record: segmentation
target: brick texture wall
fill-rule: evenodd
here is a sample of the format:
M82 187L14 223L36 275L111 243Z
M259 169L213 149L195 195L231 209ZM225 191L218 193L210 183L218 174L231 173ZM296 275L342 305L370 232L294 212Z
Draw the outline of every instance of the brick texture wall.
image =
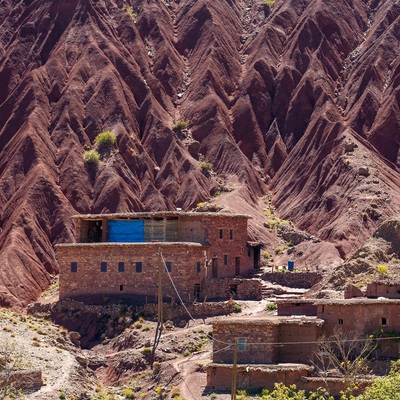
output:
M107 243L107 225L112 216L92 216L84 218L75 218L77 244L65 245L56 245L60 266L60 298L82 298L86 296L136 296L144 301L152 302L156 300L157 290L157 274L159 262L158 250L161 246L165 260L172 263L171 275L184 301L191 301L197 298L221 298L221 292L216 296L212 288L213 284L205 285L203 281L237 276L252 270L254 265L252 254L247 247L247 216L236 215L181 213L171 213L179 218L176 224L166 226L178 231L174 233L165 232L165 240L170 237L179 238L180 242ZM237 298L258 298L260 294L254 284L246 284L242 282L237 288ZM102 221L102 243L88 243L88 232L93 221ZM166 274L164 278L164 297L174 299L178 298ZM223 291L225 297L229 298L230 285L225 283ZM142 262L142 272L137 272L136 267L137 262ZM148 221L158 213L143 216ZM118 265L124 263L124 272L119 271ZM101 264L108 270L102 273ZM195 289L195 285L200 286L200 293ZM159 215L168 218L168 213Z
M60 269L60 300L69 297L76 298L88 296L115 295L126 296L133 295L145 298L150 302L154 301L157 293L158 268L161 262L157 251L161 248L165 262L171 262L171 276L180 294L185 301L194 301L194 284L201 284L205 274L205 264L204 249L201 245L176 243L161 244L155 243L139 244L95 243L97 244L71 245L61 245L57 246ZM163 266L163 298L178 298ZM107 263L107 272L101 272L101 263ZM77 263L77 272L71 272L71 263ZM142 262L142 272L137 272L137 262ZM124 262L124 272L119 271L119 264ZM197 263L201 264L198 272Z

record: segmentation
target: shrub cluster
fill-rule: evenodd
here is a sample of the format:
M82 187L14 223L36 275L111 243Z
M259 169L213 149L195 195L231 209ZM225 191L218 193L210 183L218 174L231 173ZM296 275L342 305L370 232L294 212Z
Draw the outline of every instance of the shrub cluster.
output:
M98 134L94 140L94 144L98 147L100 148L109 147L113 145L116 141L116 137L114 133L108 130L102 132Z
M100 160L100 156L98 152L95 150L89 150L84 152L84 162L89 165L98 165Z

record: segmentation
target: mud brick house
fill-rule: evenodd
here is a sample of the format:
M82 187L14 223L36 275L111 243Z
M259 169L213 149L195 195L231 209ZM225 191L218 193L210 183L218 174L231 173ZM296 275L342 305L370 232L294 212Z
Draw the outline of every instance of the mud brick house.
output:
M377 338L379 344L371 356L377 359L398 359L400 355L400 347L398 339L400 335L400 299L378 298L373 299L365 298L320 300L314 299L295 299L278 301L278 315L264 318L252 319L214 320L213 325L213 362L207 367L207 387L211 389L230 390L230 377L232 373L233 351L232 345L237 338L238 342L237 360L239 365L238 370L238 388L263 387L272 388L275 382L283 382L288 385L296 384L298 388L311 391L324 384L319 378L309 376L313 369L311 361L315 353L318 340L323 335L329 338L338 328L350 338ZM344 388L340 380L330 382L331 394L336 395ZM390 286L387 291L388 295L397 296Z
M159 265L163 265L163 297L174 301L177 297L171 278L184 301L216 297L223 298L232 295L242 298L261 298L261 285L258 281L235 278L258 267L260 256L260 248L247 242L247 228L248 216L228 213L157 212L153 213L137 213L90 215L78 215L74 217L76 229L76 243L56 245L60 267L60 299L69 298L78 298L83 299L94 296L116 296L130 298L140 302L154 302L157 294L157 281Z

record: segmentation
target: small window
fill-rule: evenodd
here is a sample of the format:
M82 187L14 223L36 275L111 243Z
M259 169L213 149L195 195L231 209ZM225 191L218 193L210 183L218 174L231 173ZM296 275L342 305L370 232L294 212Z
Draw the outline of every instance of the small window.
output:
M246 338L238 338L237 343L238 341L238 350L241 351L245 351L246 349Z
M107 262L101 262L100 267L100 271L103 272L107 272Z
M118 272L123 272L125 271L125 267L124 262L118 262Z
M196 267L197 274L198 273L202 272L201 271L201 262L197 262Z
M136 273L141 273L142 271L142 262L136 262L135 267L136 269Z
M123 291L123 285L120 285L120 291Z
M71 272L77 272L78 266L78 262L71 262L70 267Z
M231 241L233 238L233 230L230 230L229 233L229 237Z
M381 324L382 326L386 326L387 324L387 319L383 317L381 319Z
M338 319L338 325L343 325L343 319Z
M169 261L165 263L167 268L167 271L170 272L172 271L172 262Z
M222 239L223 239L223 229L220 229L219 232L219 238Z
M224 257L224 265L227 265L228 263L228 255L225 254Z

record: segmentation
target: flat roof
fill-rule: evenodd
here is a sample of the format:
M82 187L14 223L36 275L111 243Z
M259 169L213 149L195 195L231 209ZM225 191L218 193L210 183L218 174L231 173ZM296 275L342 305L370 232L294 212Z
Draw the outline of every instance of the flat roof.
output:
M199 248L210 247L207 245L202 245L201 243L193 242L80 242L76 243L64 243L56 244L55 247L66 247L70 248L93 247L137 247L145 245L145 246L164 247L162 248L171 247L183 246L192 248L195 247Z
M91 220L108 219L135 219L154 218L161 217L159 218L177 217L219 217L240 218L244 218L251 219L252 217L246 214L240 214L225 212L195 212L173 211L159 211L155 212L138 212L116 213L94 214L77 214L72 216L72 218L77 219L87 219Z
M322 326L325 321L315 316L301 316L280 316L254 317L255 318L247 317L235 318L215 319L210 322L214 325L247 325L251 326L258 325L263 326L280 325L284 324L307 325L315 325Z
M376 298L360 297L355 298L345 299L317 299L301 298L287 299L277 300L276 302L278 305L283 304L311 304L316 306L321 305L338 305L343 306L352 305L356 305L387 304L400 304L400 299L396 299L380 297Z

